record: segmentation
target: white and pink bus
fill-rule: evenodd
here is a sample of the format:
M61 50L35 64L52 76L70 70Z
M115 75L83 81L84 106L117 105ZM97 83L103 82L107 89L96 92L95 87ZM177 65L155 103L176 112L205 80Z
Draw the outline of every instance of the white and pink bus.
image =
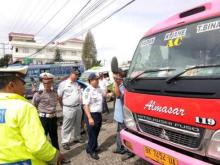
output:
M149 162L153 164L176 165L193 165L220 164L220 0L214 0L191 9L177 14L157 25L148 31L140 41L135 52L124 84L126 89L124 99L124 113L126 129L121 131L121 141L130 151Z

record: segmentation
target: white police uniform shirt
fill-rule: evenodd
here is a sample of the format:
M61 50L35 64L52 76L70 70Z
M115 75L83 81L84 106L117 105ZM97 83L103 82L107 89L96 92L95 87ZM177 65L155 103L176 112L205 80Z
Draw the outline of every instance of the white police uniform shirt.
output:
M77 82L72 82L70 81L72 80L68 79L60 83L59 88L58 86L58 90L57 92L59 97L62 97L62 101L64 106L75 106L80 104L81 94L81 89Z
M84 90L83 95L83 105L88 105L90 109L90 112L93 113L99 112L100 114L102 111L102 106L103 98L103 94L102 90L98 87L99 88L95 88L90 85Z

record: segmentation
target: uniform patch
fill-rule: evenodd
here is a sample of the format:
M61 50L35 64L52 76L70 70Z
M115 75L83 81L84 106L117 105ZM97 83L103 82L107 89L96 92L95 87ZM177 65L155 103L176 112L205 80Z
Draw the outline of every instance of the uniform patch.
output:
M85 99L88 99L89 96L87 92L84 96Z
M13 163L7 163L3 165L32 165L31 160L24 160L26 161L22 161ZM0 163L0 165L1 165L1 164Z
M90 90L90 88L86 88L86 90L84 91L89 92Z
M6 109L0 109L0 123L5 123L5 115Z

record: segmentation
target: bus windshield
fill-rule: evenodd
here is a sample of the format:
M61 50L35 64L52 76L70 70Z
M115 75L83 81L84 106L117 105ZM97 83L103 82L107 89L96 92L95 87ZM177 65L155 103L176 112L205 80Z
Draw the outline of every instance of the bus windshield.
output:
M197 66L220 65L220 18L215 18L176 28L147 37L143 38L139 43L134 55L128 74L128 78L133 78L135 77L144 71L138 78L156 78L154 77L166 78L171 77L188 68L194 67L194 69L190 69L185 72L180 76L194 77L199 76L197 77L205 76L203 77L212 76L220 76L220 67L195 67ZM156 72L150 72L150 70L160 70ZM147 71L149 68L149 72Z

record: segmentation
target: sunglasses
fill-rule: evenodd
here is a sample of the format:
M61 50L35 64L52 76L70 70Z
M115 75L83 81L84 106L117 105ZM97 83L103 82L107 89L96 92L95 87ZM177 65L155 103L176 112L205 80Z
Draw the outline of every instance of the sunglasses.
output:
M24 85L26 84L25 79L18 76L14 76L17 77L15 78L21 81Z

